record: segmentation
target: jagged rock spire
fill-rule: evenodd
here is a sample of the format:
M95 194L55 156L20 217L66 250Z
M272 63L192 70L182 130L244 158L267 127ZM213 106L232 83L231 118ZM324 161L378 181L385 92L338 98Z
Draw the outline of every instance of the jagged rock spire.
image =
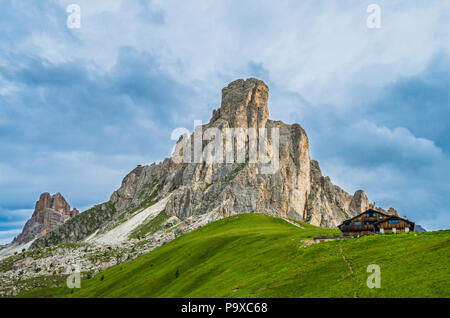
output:
M354 194L349 207L350 210L356 213L361 213L369 209L370 205L369 200L366 194L363 190L357 190Z
M214 110L211 122L215 122L220 119L227 121L230 127L237 128L264 128L269 117L268 103L269 89L267 85L262 81L254 78L251 78L246 80L240 79L231 83L222 90L222 97L221 106L218 110Z
M46 192L41 194L39 200L36 202L34 211L32 216L26 223L22 232L13 242L21 243L26 243L57 228L70 218L79 214L79 210L75 209L71 210L70 206L60 192L52 196L50 193Z
M267 134L267 139L262 140L267 150L279 140L277 155L280 163L272 173L260 173L262 163L248 160L229 162L204 162L193 160L186 162L177 162L168 157L160 163L147 166L138 166L125 177L120 188L112 194L109 203L115 213L122 213L128 209L143 206L149 200L165 200L164 212L173 219L180 223L180 229L191 230L217 219L239 213L262 213L290 219L303 220L312 224L325 227L335 227L344 221L369 207L369 202L364 192L359 190L353 196L332 183L330 178L322 175L318 162L310 160L308 135L299 124L290 125L269 119L268 103L269 89L264 82L253 78L245 80L240 79L228 84L222 91L222 99L219 107L215 110L209 123L200 127L195 131L213 131L226 132L229 128L265 128L269 131L276 130L275 134ZM88 227L75 225L71 222L64 224L61 233L77 233L73 236L60 235L58 242L64 242L85 237L97 229L108 225L110 221L106 217L98 225ZM215 141L200 135L201 152ZM173 152L184 158L183 137L177 143L178 148ZM34 242L35 246L45 246L49 241L45 237ZM186 147L195 146L195 132L192 132L193 139L187 140ZM245 143L249 142L250 138L246 138Z

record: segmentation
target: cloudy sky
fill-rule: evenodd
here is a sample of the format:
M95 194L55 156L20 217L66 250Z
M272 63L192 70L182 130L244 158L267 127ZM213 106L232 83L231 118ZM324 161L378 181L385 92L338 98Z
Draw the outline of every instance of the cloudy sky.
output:
M72 206L82 209L107 200L126 174L137 165L159 161L169 155L173 143L170 139L171 131L179 126L192 130L194 119L208 121L213 109L220 106L220 89L237 78L259 77L270 86L270 118L301 124L309 135L313 160L318 159L325 174L350 193L363 188L372 201L385 208L393 206L400 212L428 229L450 228L450 1L376 1L381 9L381 29L367 28L367 8L373 1L293 1L229 0L225 1L125 0L18 1L0 0L0 243L6 243L19 233L41 192L61 192ZM67 5L77 3L81 9L81 29L67 28Z

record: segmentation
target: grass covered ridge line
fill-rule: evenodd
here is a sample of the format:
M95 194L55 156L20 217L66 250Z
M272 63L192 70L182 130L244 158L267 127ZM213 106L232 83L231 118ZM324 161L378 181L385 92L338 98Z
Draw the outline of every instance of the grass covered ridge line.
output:
M319 228L302 222L303 230L281 219L259 214L240 214L207 225L193 232L184 235L132 261L115 266L102 272L90 279L83 280L80 288L72 292L67 288L56 288L33 291L33 297L123 297L450 297L450 272L448 267L450 252L450 230L424 233L407 233L392 235L374 235L351 239L314 244L310 240L316 235L336 235L339 230ZM370 289L366 286L367 268L372 263L381 267L381 289ZM26 292L19 295L26 297Z

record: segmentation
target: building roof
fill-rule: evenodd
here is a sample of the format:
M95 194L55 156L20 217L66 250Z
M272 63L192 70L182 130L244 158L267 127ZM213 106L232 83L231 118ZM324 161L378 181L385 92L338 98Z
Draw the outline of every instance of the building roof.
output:
M364 214L371 212L377 213L387 217L388 218L392 216L385 213L379 211L372 208L369 209L353 217L342 222L338 227L338 228L343 225L344 225L344 223L348 222L354 219L359 217Z
M391 216L385 219L378 221L373 224L377 225L393 219L397 219L402 220L411 224L414 225L414 222L411 221L407 219L406 219L395 215Z
M402 220L412 225L414 227L415 223L409 220L396 215L389 215L371 208L367 210L351 218L346 220L339 225L338 227L340 230L342 226L346 223L355 219L366 213L377 213L382 215L386 217L381 220L377 221L369 225L375 226L393 219L397 219Z

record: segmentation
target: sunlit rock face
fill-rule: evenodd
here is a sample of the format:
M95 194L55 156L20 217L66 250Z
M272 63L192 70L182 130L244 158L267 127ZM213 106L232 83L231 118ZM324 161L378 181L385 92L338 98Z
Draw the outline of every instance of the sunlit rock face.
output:
M79 210L75 209L71 210L70 206L61 194L57 193L53 196L48 193L42 193L39 199L36 203L33 215L26 223L23 230L19 236L14 239L13 243L17 243L21 244L26 243L55 229L66 222L69 219L79 214Z
M336 227L345 220L359 214L370 207L389 213L397 213L394 209L386 211L370 203L364 191L358 189L353 196L332 183L329 177L323 176L318 161L311 160L308 136L299 124L289 124L269 119L269 88L263 81L251 78L236 80L223 88L220 106L212 112L211 118L207 124L197 126L192 133L181 136L175 145L173 155L160 163L137 167L124 178L120 188L112 194L109 201L95 208L96 212L90 214L92 221L80 218L64 223L67 219L77 215L78 211L70 207L61 195L43 194L37 203L34 215L27 223L23 232L16 240L25 242L39 235L46 234L34 242L32 246L43 246L82 239L98 230L107 228L123 213L135 210L166 198L164 212L174 220L181 222L180 228L188 231L218 219L240 213L259 213L303 221L322 227ZM233 134L244 133L238 138ZM214 153L213 160L207 160Z
M259 129L266 128L265 151L269 154L274 141L271 129L278 129L278 140L279 168L273 173L261 174L261 163L251 161L247 152L244 162L225 163L177 163L171 158L165 159L162 163L138 167L125 177L121 186L110 198L118 211L137 205L146 197L158 189L158 198L172 194L164 211L169 215L185 219L210 212L212 220L240 213L262 213L282 217L306 221L312 224L327 227L335 227L348 218L369 207L369 202L363 191L359 191L353 196L333 184L328 177L323 177L317 162L310 159L309 141L305 130L298 124L289 125L282 122L269 119L269 88L264 82L253 78L245 80L240 79L231 83L222 90L222 99L220 107L213 112L209 123L200 127L203 132L215 127L222 133L224 154L227 150L225 140L226 130L232 128L255 129L257 137L262 138ZM175 148L181 157L186 149L181 149L182 137ZM188 143L194 153L194 133ZM202 145L203 150L214 141L203 140ZM249 150L249 138L245 137L245 148ZM235 160L237 155L233 154Z

